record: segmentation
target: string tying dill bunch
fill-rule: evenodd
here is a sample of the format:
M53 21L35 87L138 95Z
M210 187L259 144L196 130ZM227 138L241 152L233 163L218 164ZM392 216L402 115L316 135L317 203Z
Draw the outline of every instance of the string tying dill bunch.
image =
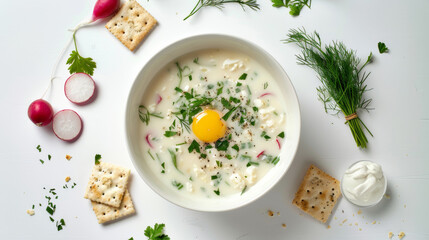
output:
M365 63L361 66L361 61L356 55L355 51L348 49L342 42L334 41L330 44L323 47L320 36L316 31L312 34L307 33L305 29L290 29L284 43L296 43L301 49L301 54L297 55L298 64L304 65L309 67L316 71L321 82L321 86L317 88L318 96L323 103L325 108L325 112L330 112L336 114L343 113L356 143L358 147L366 148L368 141L363 128L372 136L372 134L357 114L358 110L370 110L369 105L373 99L365 99L363 95L368 90L365 81L371 73L362 72L362 69L372 60L372 52L368 57Z

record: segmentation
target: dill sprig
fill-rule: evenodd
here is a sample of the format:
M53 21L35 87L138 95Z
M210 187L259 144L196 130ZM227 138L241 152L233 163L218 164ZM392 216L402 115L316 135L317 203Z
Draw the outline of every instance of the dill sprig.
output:
M316 31L312 34L308 34L304 28L300 29L290 29L288 39L282 40L286 43L296 43L301 49L301 54L297 56L298 64L305 65L315 70L322 84L321 86L317 88L319 99L324 103L325 111L332 110L338 114L341 112L347 117L357 113L355 112L360 109L370 110L369 105L372 99L365 99L363 95L368 89L365 82L370 73L362 72L362 69L372 60L372 52L368 57L366 62L361 66L360 60L356 55L355 51L347 49L343 43L338 41L334 41L330 44L323 47L320 36ZM362 125L372 137L372 134L359 117L345 121L349 126L356 143L358 147L365 148L367 147L368 140L362 128Z
M198 0L197 4L195 6L187 17L183 19L184 21L198 12L201 8L206 7L215 7L221 10L224 6L224 4L231 3L235 3L239 4L245 11L245 6L246 6L255 11L260 9L258 4L256 0L205 0Z
M161 113L157 113L153 112L151 113L144 105L140 105L138 109L139 115L140 120L147 125L148 125L150 121L150 117L152 116L158 118L163 119L163 116L162 118Z

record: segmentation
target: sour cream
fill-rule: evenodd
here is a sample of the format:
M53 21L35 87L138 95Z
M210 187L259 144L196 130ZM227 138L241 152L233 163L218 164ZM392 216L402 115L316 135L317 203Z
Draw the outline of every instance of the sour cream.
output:
M357 205L362 206L369 206L377 204L382 198L385 193L386 189L387 183L380 165L369 161L359 161L351 166L345 173L342 179L342 191L344 196L351 202Z

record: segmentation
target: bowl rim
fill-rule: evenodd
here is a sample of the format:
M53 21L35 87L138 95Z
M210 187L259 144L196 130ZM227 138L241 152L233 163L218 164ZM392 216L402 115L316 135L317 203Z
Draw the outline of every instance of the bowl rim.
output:
M301 130L302 124L300 104L295 88L289 76L284 69L274 57L264 49L252 41L228 34L220 33L203 33L180 38L175 40L163 47L154 54L150 58L141 68L135 77L132 85L129 90L125 108L125 119L124 123L126 138L127 149L134 167L145 183L158 195L169 202L181 207L187 209L199 212L225 212L240 208L252 203L270 191L273 187L277 185L289 170L296 156L299 147L301 136ZM288 165L275 180L275 181L262 191L258 192L255 196L239 205L230 206L219 209L204 209L196 207L194 208L181 204L173 199L171 199L164 195L162 191L158 189L155 185L142 171L138 166L131 147L131 141L130 136L128 133L127 125L128 121L128 107L130 106L132 99L131 93L137 84L139 76L145 71L148 65L164 52L181 43L195 39L202 38L206 38L208 37L225 38L230 40L242 42L246 44L256 51L262 54L271 60L275 65L274 67L286 77L285 81L289 82L293 96L296 102L296 108L297 116L296 129L297 133L296 146L291 154L291 159ZM187 52L191 53L192 51Z

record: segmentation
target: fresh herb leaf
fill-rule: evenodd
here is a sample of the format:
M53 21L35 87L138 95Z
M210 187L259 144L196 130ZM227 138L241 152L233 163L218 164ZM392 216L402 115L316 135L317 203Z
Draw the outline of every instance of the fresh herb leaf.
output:
M71 74L79 72L83 72L88 74L92 76L95 68L96 68L96 64L93 60L93 59L89 57L87 58L82 57L79 53L77 49L76 39L75 37L76 31L73 35L73 39L75 48L70 55L70 56L65 64L70 65L68 69L70 73Z
M323 103L326 111L331 110L337 113L343 112L346 117L356 113L357 109L363 109L370 110L369 105L372 99L365 99L363 95L368 90L365 82L370 74L362 73L363 68L371 61L372 53L368 56L367 61L362 65L354 50L350 50L341 42L335 41L331 44L323 46L319 34L316 32L309 34L303 29L291 29L288 35L288 39L284 40L285 43L296 43L301 49L301 55L297 55L298 64L305 65L316 71L323 86L317 88L319 98ZM359 117L357 117L345 122L348 124L356 143L358 147L365 148L367 147L368 140L363 129L366 129L371 136L373 135Z
M150 117L152 116L158 118L163 119L163 116L162 118L161 113L153 113L149 112L149 111L144 105L140 105L138 109L139 115L140 120L147 125L148 125L150 121Z
M48 160L51 160L51 155L48 154Z
M184 21L198 12L201 8L206 7L215 7L219 9L222 9L226 3L235 3L240 4L244 11L245 10L244 6L246 6L255 11L260 9L258 4L256 0L198 0L197 4L195 6L186 18L183 19Z
M99 160L101 159L101 155L100 154L96 154L95 157L95 165L97 165L101 162Z
M216 190L214 190L214 193L219 196L220 195L220 191L219 188Z
M267 89L268 85L268 82L265 82L264 85L264 90Z
M167 150L169 151L172 161L173 164L177 171L178 170L180 172L182 172L178 169L177 164L177 159L176 155L174 151L170 149Z
M217 140L215 143L215 148L219 151L226 151L229 145L229 144L228 140Z
M208 149L212 149L214 147L209 144L207 144L205 148L207 150Z
M243 73L239 78L239 80L246 80L247 76L247 73Z
M240 103L240 99L230 96L232 97L229 98L229 102Z
M54 215L53 214L55 210L55 208L51 208L50 206L47 206L46 210L50 215Z
M193 61L195 64L199 64L199 58L197 57L196 58L195 57Z
M175 136L177 133L176 131L165 131L164 136L169 137Z
M39 146L41 145L37 145L36 149L40 152L42 151L41 147Z
M222 104L224 108L229 109L232 107L229 101L222 97L221 100L221 104Z
M298 16L300 13L303 7L306 6L309 8L311 8L311 0L271 0L273 4L272 6L277 8L284 7L289 8L290 10L289 14L293 16Z
M175 181L174 182L173 180L172 185L175 187L179 190L183 188L183 184L179 182Z
M198 153L200 153L200 146L196 140L193 140L193 141L190 145L188 149L189 153L190 153L194 150Z
M151 153L149 148L148 153L149 155L154 161L155 159Z
M283 132L282 132L277 135L277 136L281 138L284 138L285 137L285 133Z
M227 121L228 119L231 115L231 114L241 105L237 106L234 107L225 114L222 118L223 120Z
M147 238L148 236L148 240L170 240L169 236L164 234L163 232L165 225L166 224L155 224L153 228L149 226L148 226L144 232L144 234Z
M378 46L379 52L380 54L387 53L389 50L385 44L386 43L380 42L378 42Z
M239 149L239 147L236 143L233 147L232 145L232 149L236 150L238 153Z
M243 194L246 190L247 189L247 185L245 185L243 189L244 190L242 190L240 195L244 195Z
M187 66L184 66L183 69L177 61L176 63L175 63L178 70L177 76L179 77L179 83L177 87L179 87L180 88L183 78L186 77L190 76L192 73L191 69Z
M249 161L246 166L249 167L253 165L258 166L260 165L258 164L260 163L256 162Z
M38 160L43 164L44 164L44 161L41 159Z
M216 159L216 163L218 167L222 167L223 166L222 162L221 162L217 160Z

